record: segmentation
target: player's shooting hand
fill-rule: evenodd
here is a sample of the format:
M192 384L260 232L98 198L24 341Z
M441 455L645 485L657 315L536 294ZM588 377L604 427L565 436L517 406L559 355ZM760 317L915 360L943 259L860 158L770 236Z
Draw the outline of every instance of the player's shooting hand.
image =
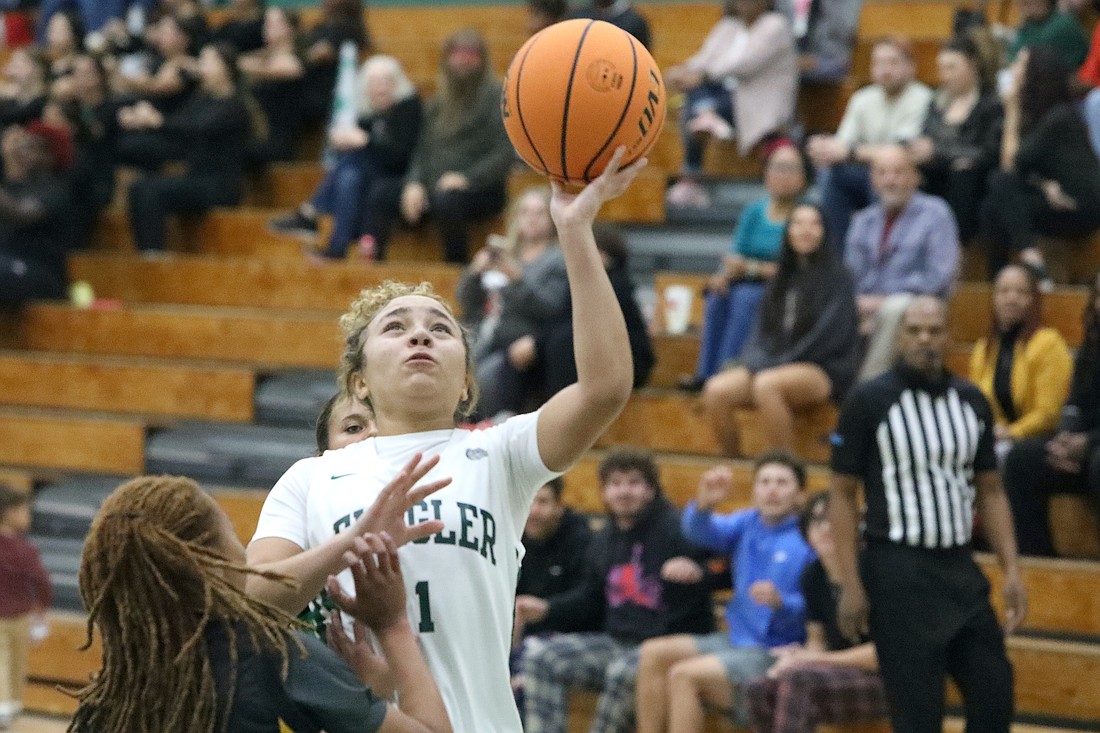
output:
M365 625L358 620L353 620L353 638L349 637L344 626L342 615L338 609L334 609L327 629L326 640L328 646L345 660L361 680L379 697L388 698L393 694L394 685L389 666L384 657L374 651Z
M758 604L766 606L773 609L781 608L783 604L782 596L774 583L769 580L760 580L751 584L747 592L752 600Z
M351 572L355 589L355 596L349 596L335 578L330 576L327 583L327 591L339 609L360 621L377 634L408 624L404 583L397 553L397 545L387 533L369 534L354 539L353 549L343 554Z
M627 152L625 146L619 146L602 174L586 186L578 193L569 193L560 183L552 182L553 194L551 204L551 215L558 229L579 226L590 226L604 203L619 196L626 191L641 170L648 162L647 158L642 158L627 166L621 167Z
M1026 617L1027 609L1027 595L1026 590L1018 571L1014 571L1006 575L1003 587L1003 593L1005 605L1005 614L1004 629L1006 634L1011 634L1020 627Z
M859 580L851 583L845 583L841 588L837 611L837 624L842 635L854 644L859 643L869 632L869 606L865 591Z
M692 584L700 582L705 574L704 569L696 562L689 557L679 556L666 560L661 569L661 578L666 582L681 584Z
M445 527L440 520L430 520L411 526L406 525L406 512L414 505L418 504L428 496L451 483L450 477L418 485L419 481L439 463L438 455L424 461L421 453L417 453L394 478L382 490L374 502L353 525L352 530L356 535L387 533L397 546L440 532Z

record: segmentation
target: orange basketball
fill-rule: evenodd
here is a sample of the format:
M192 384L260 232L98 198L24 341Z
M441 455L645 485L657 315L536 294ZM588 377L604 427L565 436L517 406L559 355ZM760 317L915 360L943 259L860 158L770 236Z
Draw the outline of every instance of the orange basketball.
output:
M626 165L644 156L654 144L664 125L666 96L661 72L648 50L629 33L604 21L577 19L557 23L532 36L516 54L507 72L502 99L502 113L508 136L522 159L538 172L567 184L584 184L601 174L618 146L627 146Z

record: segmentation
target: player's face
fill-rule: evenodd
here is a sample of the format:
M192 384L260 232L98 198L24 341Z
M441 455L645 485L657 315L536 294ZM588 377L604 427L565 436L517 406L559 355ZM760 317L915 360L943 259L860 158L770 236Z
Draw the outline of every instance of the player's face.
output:
M996 280L993 297L994 303L994 310L997 326L1002 330L1008 330L1018 325L1022 322L1032 305L1033 297L1029 279L1020 267L1010 267L1003 270Z
M440 412L453 413L466 390L466 352L458 323L442 304L430 297L410 295L395 298L382 308L368 326L364 347L364 367L356 378L356 392L361 400L369 396L377 416L413 409L418 412Z
M546 539L554 533L560 524L565 508L552 489L548 486L543 486L536 493L524 530L524 536L538 540Z
M801 494L795 473L786 465L776 463L760 466L754 478L753 489L754 503L765 523L774 523L783 520L798 510Z
M911 368L931 376L941 373L944 367L944 355L948 340L946 315L942 307L932 299L918 299L905 312L900 325L897 345L899 354L904 362Z
M626 470L624 471L612 471L604 484L602 491L604 501L608 511L617 522L632 522L637 520L653 500L655 496L655 489L646 480L642 473L636 470Z
M372 417L366 406L356 400L342 399L334 406L328 421L329 450L337 450L374 436L377 431Z

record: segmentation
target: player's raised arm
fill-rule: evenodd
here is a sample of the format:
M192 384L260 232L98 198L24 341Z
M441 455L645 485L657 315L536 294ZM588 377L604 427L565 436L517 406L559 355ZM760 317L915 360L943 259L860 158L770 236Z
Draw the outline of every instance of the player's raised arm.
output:
M626 148L619 148L602 175L589 184L578 194L571 194L555 183L551 208L567 270L573 307L574 348L578 381L551 398L543 408L539 418L538 441L541 456L548 469L565 471L587 450L621 412L631 392L633 381L633 365L625 321L595 243L592 225L603 203L622 194L647 162L644 158L620 170Z

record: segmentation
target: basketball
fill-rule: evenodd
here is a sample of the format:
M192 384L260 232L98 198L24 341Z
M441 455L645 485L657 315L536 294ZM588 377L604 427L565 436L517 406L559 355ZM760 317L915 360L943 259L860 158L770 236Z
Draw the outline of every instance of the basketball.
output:
M585 184L600 175L619 145L628 148L623 165L627 165L646 155L660 135L665 119L666 94L660 70L648 50L629 33L605 21L578 19L559 22L535 34L520 48L507 71L502 98L502 114L508 136L522 159L538 172L567 185Z

